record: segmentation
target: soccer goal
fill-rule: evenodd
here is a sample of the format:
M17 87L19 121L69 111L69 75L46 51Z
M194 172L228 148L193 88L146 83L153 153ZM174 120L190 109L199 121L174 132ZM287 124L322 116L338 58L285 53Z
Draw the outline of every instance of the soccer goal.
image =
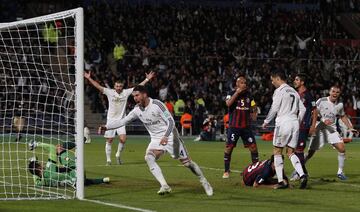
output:
M83 19L83 12L82 8L75 9L20 21L0 24L0 123L1 129L0 136L0 200L43 199L68 199L75 198L84 199L83 136Z

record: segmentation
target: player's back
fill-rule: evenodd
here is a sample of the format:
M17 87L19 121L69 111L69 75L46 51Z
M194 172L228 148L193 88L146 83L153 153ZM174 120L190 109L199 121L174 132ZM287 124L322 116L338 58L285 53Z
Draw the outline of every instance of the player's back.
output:
M299 105L300 97L296 90L285 83L278 88L276 90L274 94L275 95L276 95L275 101L279 101L280 106L278 112L277 110L277 114L276 121L277 123L285 121L296 120L298 119Z
M269 171L264 169L271 169L271 160L265 160L263 161L259 161L255 163L248 165L243 171L242 175L244 184L248 186L252 186L255 181L257 177L263 174L263 172L267 171Z

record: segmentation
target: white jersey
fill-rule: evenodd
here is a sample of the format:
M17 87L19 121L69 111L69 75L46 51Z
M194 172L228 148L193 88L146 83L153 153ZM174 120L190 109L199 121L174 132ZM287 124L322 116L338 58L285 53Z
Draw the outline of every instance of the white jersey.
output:
M109 123L105 126L109 129L114 129L125 125L135 119L140 119L149 133L152 140L153 139L160 139L163 137L168 137L173 135L173 131L175 124L174 120L170 113L162 102L158 100L149 98L150 100L149 105L144 108L138 105L124 118L114 119L108 122Z
M123 89L121 93L117 93L114 89L104 88L103 92L107 97L109 106L107 114L107 120L123 118L125 115L125 113L127 102L128 97L132 94L133 88L127 89Z
M272 105L270 110L264 122L264 123L268 124L276 115L275 123L277 125L286 121L290 121L297 120L301 121L305 113L306 109L303 104L297 91L293 88L288 85L289 84L284 83L274 91Z
M329 120L333 123L332 124L326 127L328 129L332 131L336 131L336 118L338 115L341 116L345 115L343 104L344 103L338 102L334 103L329 100L329 97L324 97L319 99L318 99L316 103L316 107L319 113L318 114L319 117L321 122L324 122L325 120Z

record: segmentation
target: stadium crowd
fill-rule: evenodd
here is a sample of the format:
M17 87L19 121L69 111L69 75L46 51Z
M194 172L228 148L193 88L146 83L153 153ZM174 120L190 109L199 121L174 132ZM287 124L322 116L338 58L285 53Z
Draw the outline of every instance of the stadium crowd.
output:
M87 29L85 47L86 68L92 70L98 81L107 86L112 87L116 79L124 79L130 86L140 82L145 71L153 70L157 72L157 79L152 82L152 97L175 102L180 98L187 102L188 109L194 113L198 107L196 103L199 98L203 98L207 113L221 115L225 113L224 97L232 88L236 73L245 72L250 80L250 85L261 114L266 114L270 106L272 90L269 73L273 69L283 69L290 76L300 72L306 73L311 79L309 87L316 98L325 95L332 84L339 84L343 90L343 100L349 111L353 106L353 97L359 103L360 67L358 62L360 49L336 45L323 45L323 39L351 39L336 21L336 17L322 10L273 10L269 8L247 8L243 7L233 8L200 7L159 5L158 6L117 4L111 5L95 2L86 9L85 29ZM93 112L103 112L106 108L106 100L93 90L92 86L86 86L86 92L90 96ZM113 50L115 45L122 46L126 52L118 60L114 59Z

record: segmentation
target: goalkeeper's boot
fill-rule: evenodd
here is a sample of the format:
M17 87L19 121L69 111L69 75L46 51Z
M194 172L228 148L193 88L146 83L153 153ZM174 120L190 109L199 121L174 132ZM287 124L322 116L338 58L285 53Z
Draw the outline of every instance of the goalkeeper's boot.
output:
M34 150L36 148L37 144L38 143L34 140L30 140L30 141L28 145L29 150Z
M103 182L106 183L110 183L110 178L109 177L105 177L104 179L103 177Z
M340 180L344 181L348 179L345 175L344 173L339 173L341 174L337 174L337 176Z
M170 193L171 193L172 190L171 189L168 185L164 185L166 186L161 186L160 190L157 192L159 195L164 195Z
M209 182L208 182L206 178L202 178L200 181L205 191L208 196L212 196L213 194L213 189Z
M305 173L304 175L300 177L300 189L305 189L307 185L308 179L308 177Z

